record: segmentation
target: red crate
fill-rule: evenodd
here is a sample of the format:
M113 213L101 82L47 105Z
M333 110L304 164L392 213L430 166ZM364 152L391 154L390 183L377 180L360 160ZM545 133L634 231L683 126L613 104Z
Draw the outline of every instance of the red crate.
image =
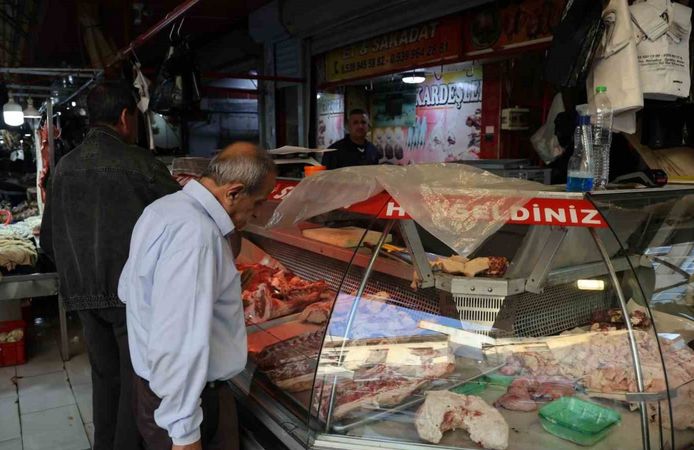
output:
M6 343L0 343L0 366L9 366L23 364L26 362L25 344L26 332L26 323L22 320L15 321L6 321L0 322L0 333L5 332L9 332L15 329L22 329L24 336L18 342Z

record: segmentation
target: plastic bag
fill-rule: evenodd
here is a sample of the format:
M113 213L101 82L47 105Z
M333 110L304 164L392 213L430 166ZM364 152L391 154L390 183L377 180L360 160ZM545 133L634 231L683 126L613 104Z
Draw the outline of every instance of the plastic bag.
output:
M689 45L691 30L691 24L692 8L667 0L666 5L666 11L655 17L667 21L667 31L655 40L650 40L645 34L642 28L636 33L638 42L637 47L640 76L643 93L646 98L666 100L673 100L677 98L688 97L690 92L691 78L689 58ZM644 26L638 22L637 26ZM635 4L632 8L640 6Z
M537 183L518 179L504 178L474 167L458 164L422 164L406 166L368 166L350 167L321 173L305 179L279 204L266 227L291 226L314 216L363 201L383 191L387 191L418 224L461 255L467 256L484 240L504 225L514 211L549 187Z
M555 133L555 120L558 114L565 111L561 94L557 93L554 98L549 111L546 122L532 135L530 139L533 146L538 154L545 164L550 164L562 155L566 150L561 146Z

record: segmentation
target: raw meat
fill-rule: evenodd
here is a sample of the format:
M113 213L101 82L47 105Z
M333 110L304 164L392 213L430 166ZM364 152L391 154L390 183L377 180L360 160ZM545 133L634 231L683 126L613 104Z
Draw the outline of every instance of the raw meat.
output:
M509 356L501 372L508 375L552 376L561 375L572 380L579 380L589 390L604 393L636 392L637 388L628 338L626 331L590 333L589 338L571 345L558 346L554 349L543 352L525 352L515 353ZM647 392L659 392L665 390L666 386L658 344L652 334L644 331L634 330L644 376L644 387ZM694 351L684 345L675 345L662 338L660 344L665 362L670 387L678 387L694 379Z
M609 331L627 328L626 326L621 308L610 308L612 309L595 311L592 315L591 320L591 331ZM629 314L630 321L633 327L637 329L644 330L650 329L651 321L645 312L637 310Z
M560 377L544 377L530 378L522 377L514 380L508 388L507 392L495 402L495 406L499 406L509 410L522 411L532 411L536 410L538 406L536 402L545 400L550 401L565 396L570 396L574 395L574 387L570 380Z
M281 268L273 268L260 264L252 265L237 265L238 270L242 272L249 271L252 275L244 277L244 289L242 293L242 298L244 306L244 314L247 324L256 324L265 322L272 319L301 311L308 305L320 301L334 298L335 293L328 288L327 284L323 281L312 282L304 280Z
M337 381L332 418L336 420L343 418L354 411L364 407L380 408L391 407L399 404L419 389L431 381L443 377L448 374L454 369L453 365L443 364L437 364L420 371L420 376L411 377L404 375L396 368L386 366L381 364L368 369L356 371L353 379L342 379ZM332 389L333 382L330 378L327 383L317 382L315 402L320 401L320 405L316 405L323 420L327 417Z
M417 412L415 424L418 434L423 440L434 443L439 443L446 431L458 429L462 429L468 432L472 440L484 448L491 449L505 450L508 446L509 427L500 412L489 405L479 397L456 394L448 391L429 391L423 404Z
M298 320L305 322L316 324L321 324L326 323L328 319L334 302L332 300L328 301L325 301L314 303L306 307L300 315Z
M308 333L283 341L265 348L259 353L254 358L258 367L262 370L266 371L279 368L289 363L293 362L317 357L321 347L324 333L323 331L315 331L317 332Z
M508 269L509 262L506 257L489 257L488 260L489 260L488 264L489 268L486 270L485 275L489 277L503 277Z

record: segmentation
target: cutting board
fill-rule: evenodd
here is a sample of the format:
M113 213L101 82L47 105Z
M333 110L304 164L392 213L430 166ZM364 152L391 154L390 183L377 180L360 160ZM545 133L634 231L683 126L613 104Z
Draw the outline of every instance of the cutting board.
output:
M350 248L357 247L366 232L363 242L373 245L376 245L382 236L382 232L372 231L367 232L364 228L354 227L333 228L322 227L318 228L312 228L301 230L304 237L324 243L344 248ZM389 234L386 239L386 243L392 242L392 236Z
M248 335L247 341L249 353L257 353L261 351L266 347L288 339L302 334L314 332L323 329L325 325L319 325L295 321L291 321L269 328L265 328L260 331L254 332Z

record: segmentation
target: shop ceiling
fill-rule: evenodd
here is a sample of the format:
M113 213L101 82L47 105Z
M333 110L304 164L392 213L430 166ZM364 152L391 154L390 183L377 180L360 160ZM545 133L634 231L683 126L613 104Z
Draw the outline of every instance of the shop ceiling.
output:
M191 0L101 0L97 2L85 0L0 0L0 67L78 67L82 68L99 67L86 43L85 35L91 26L97 26L105 38L104 45L114 51L122 48L146 31L168 14ZM250 12L263 6L268 0L201 0L186 13L182 29L182 35L189 35L192 44L198 51L202 70L222 70L245 61L262 59L262 46L249 38L247 21ZM154 73L164 58L169 45L169 27L155 35L135 51L136 55L144 68ZM46 88L51 86L46 76L37 74L7 74L3 75L5 82L23 86L35 85ZM85 19L85 11L91 15Z

